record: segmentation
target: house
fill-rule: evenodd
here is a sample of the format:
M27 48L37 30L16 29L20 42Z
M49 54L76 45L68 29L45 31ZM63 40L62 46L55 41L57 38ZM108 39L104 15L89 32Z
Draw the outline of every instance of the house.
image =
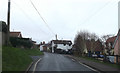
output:
M69 50L73 49L72 48L72 42L69 40L52 40L51 43L52 49L52 53L55 53L53 52L58 53L62 53L65 52L63 53L67 52L66 53L70 51Z
M117 36L112 36L114 37L111 37L107 39L105 44L106 44L104 51L105 54L108 55L114 55L114 48L112 47Z
M93 54L97 54L99 56L101 54L103 54L103 46L100 40L99 39L93 42L90 40L86 40L86 44L87 52L89 57ZM94 44L94 45L93 46L93 44Z
M22 38L22 36L21 32L10 32L10 37L15 37Z
M116 37L113 45L114 51L114 55L120 56L120 28L117 35L117 37ZM117 62L119 62L120 64L120 57L118 57L118 60L115 56L114 61ZM118 61L116 61L116 60L117 60Z
M103 47L102 42L98 39L99 40L95 41L94 52L96 54L99 56L101 54L103 54Z
M43 45L40 45L40 51L43 51Z
M33 41L31 38L30 41L31 41L33 45L32 48L38 48L38 44L37 46L36 41Z
M41 45L40 43L40 51L50 52L50 50L51 44L49 43L46 44L44 41Z

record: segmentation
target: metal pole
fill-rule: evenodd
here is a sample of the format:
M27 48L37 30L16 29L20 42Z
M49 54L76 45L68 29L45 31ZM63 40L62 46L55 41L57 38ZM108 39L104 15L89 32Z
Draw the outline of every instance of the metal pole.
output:
M9 45L9 39L10 27L10 0L8 0L8 9L7 22L7 45Z

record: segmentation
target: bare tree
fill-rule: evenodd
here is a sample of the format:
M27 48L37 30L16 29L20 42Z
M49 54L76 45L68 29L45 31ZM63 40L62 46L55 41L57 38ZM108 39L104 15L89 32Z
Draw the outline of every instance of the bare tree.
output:
M75 47L77 49L75 50L79 53L77 54L81 56L84 52L83 52L85 48L86 47L85 42L80 32L79 31L74 40Z
M95 33L90 33L86 31L81 31L79 32L78 32L74 40L75 47L77 51L78 53L79 51L79 54L83 55L85 51L84 50L90 49L91 52L94 52L97 45L95 44L96 42L99 38ZM86 47L88 46L88 42L90 47Z
M91 43L90 41L91 47L90 46L91 52L94 52L95 50L96 45L97 47L96 42L99 38L95 33L91 33L93 34L90 34L90 39Z
M110 35L103 35L101 38L102 41L105 42L106 42L107 39L114 36L113 34L108 34Z

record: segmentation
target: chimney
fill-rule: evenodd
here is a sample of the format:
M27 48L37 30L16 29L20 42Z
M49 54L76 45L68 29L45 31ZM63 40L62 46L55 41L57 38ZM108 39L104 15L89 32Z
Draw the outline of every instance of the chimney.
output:
M45 41L43 41L43 46L45 43Z

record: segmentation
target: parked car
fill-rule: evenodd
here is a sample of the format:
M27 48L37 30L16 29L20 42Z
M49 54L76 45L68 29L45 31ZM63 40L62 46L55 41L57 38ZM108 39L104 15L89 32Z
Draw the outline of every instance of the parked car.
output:
M109 62L114 63L114 56L107 56L107 57L109 61Z
M104 58L104 55L99 55L100 58Z
M97 54L92 54L92 57L96 58L97 56L98 58Z

